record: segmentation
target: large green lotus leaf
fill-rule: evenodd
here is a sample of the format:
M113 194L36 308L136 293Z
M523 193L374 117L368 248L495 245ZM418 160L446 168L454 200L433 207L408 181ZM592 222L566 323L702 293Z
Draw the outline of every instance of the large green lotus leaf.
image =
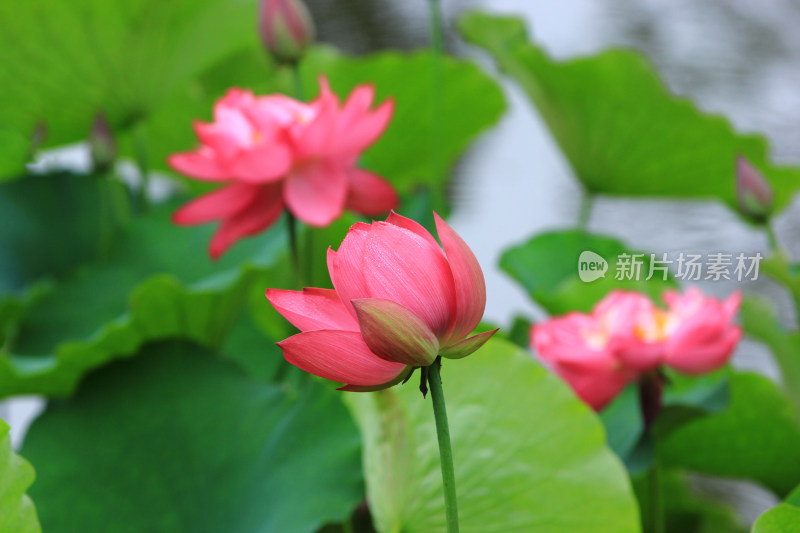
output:
M738 134L724 117L704 114L687 99L673 95L641 54L628 50L610 50L594 56L556 62L539 46L530 42L522 20L510 17L497 17L474 12L463 17L459 24L463 37L490 53L502 70L514 78L526 92L539 111L581 182L592 192L619 195L643 195L718 198L732 205L736 204L734 176L736 155L744 155L765 174L775 189L776 208L785 206L800 186L800 169L774 166L769 160L767 143L764 137Z
M751 533L794 533L799 531L800 521L800 485L785 499L784 502L764 513L755 523Z
M132 223L129 229L115 244L107 261L86 266L39 298L37 304L26 312L13 337L4 347L0 363L0 396L23 394L68 395L82 374L114 357L134 354L141 344L149 340L180 336L208 346L219 346L252 291L262 294L267 282L262 278L284 253L283 228L279 225L266 234L240 242L217 263L209 259L206 250L212 226L186 228L173 226L168 220L174 204L160 206Z
M44 530L59 533L155 531L166 532L257 532L310 533L329 522L342 522L363 497L359 434L337 392L309 378L292 391L279 382L265 383L242 374L234 365L191 343L174 341L146 345L136 358L114 362L88 375L72 399L52 402L30 428L23 450L37 468L37 480L32 491Z
M437 92L434 87L434 63L437 59L430 50L411 53L383 52L361 57L351 57L338 54L329 49L321 49L303 63L304 84L316 86L316 78L321 74L325 74L336 92L345 97L357 84L371 83L375 86L378 102L390 97L395 100L395 114L386 132L376 144L363 155L362 162L365 167L387 177L402 192L409 192L423 183L441 190L449 175L450 168L478 134L498 121L505 109L505 100L499 85L470 62L447 57L442 58L442 72L441 109L438 114L434 112Z
M471 62L445 57L442 66L445 85L440 118L434 116L433 66L434 56L428 51L410 53L382 52L360 57L347 56L326 47L316 47L310 51L301 66L304 100L318 95L318 77L324 73L329 79L333 88L344 100L356 85L368 83L375 85L378 103L390 97L396 101L395 114L386 132L376 144L365 152L361 160L363 166L386 177L403 193L409 193L422 183L443 190L450 167L480 133L497 122L505 108L505 99L498 85ZM281 92L293 93L291 77L287 71L277 71L260 49L241 53L208 71L146 123L149 151L154 166L163 166L169 153L193 149L197 142L191 126L194 119L210 120L214 100L220 97L228 87L237 86L251 89L258 93Z
M602 427L595 415L569 392L565 384L539 366L529 354L504 340L492 340L482 349L462 361L447 361L441 370L452 437L461 529L463 533L565 532L639 532L637 508L625 470L606 445ZM446 530L441 477L436 435L430 398L423 399L413 380L407 384L370 395L351 395L347 397L361 429L365 445L364 464L370 508L380 533L438 533Z
M115 130L131 127L144 118L200 72L241 47L256 42L256 0L131 0L123 2L109 2L101 0L72 0L68 2L49 0L30 0L23 2L0 2L0 142L0 176L11 177L20 171L31 150L31 139L38 125L45 125L47 145L58 145L85 139L96 113L105 112Z
M795 506L787 503L782 503L760 516L753 526L752 533L797 533L800 529L800 507Z
M0 293L19 292L27 285L42 278L63 276L80 264L98 259L112 244L113 233L120 221L114 212L120 210L113 204L121 200L125 202L123 185L109 176L83 175L60 172L46 175L34 175L12 182L0 183L0 242L4 243L0 251Z
M794 406L771 381L759 375L747 373L733 373L730 378L730 403L728 408L714 414L693 419L672 430L659 444L659 455L666 466L678 467L717 476L750 479L760 483L780 495L784 495L795 487L800 476L800 428Z
M25 493L33 481L35 476L33 468L23 459L12 451L8 425L0 419L0 531L12 533L33 533L41 531L34 506L31 500Z
M561 314L573 310L588 311L611 290L618 289L640 291L659 301L663 291L676 286L670 275L665 281L663 272L655 269L650 280L645 279L650 275L650 253L635 257L637 261L641 260L640 275L627 279L628 271L624 266L619 254L639 254L629 250L623 243L613 238L589 234L580 230L565 230L540 234L525 243L506 250L501 257L499 266L526 289L531 298L552 314ZM594 252L606 261L608 268L604 276L584 283L579 276L579 259L584 251ZM630 264L635 261L629 256Z

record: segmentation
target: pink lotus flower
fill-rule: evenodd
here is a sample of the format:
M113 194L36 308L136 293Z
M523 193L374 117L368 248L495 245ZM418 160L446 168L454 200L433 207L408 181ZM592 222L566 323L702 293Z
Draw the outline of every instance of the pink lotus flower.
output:
M367 391L387 388L406 378L413 369L430 365L437 356L459 358L469 355L485 343L497 330L467 337L479 323L485 307L486 295L484 279L480 266L468 246L442 219L435 215L437 230L442 246L418 223L392 212L385 222L359 223L352 226L338 251L328 250L328 267L334 290L313 288L297 291L268 289L266 295L271 305L302 332L279 343L288 362L310 373L345 384L342 390Z
M339 217L345 208L367 215L378 215L395 207L398 199L394 189L381 177L355 167L360 154L381 136L393 114L393 102L389 99L373 111L374 87L367 85L357 87L342 106L322 77L320 97L308 105L283 95L255 96L249 91L232 89L214 105L214 123L196 123L194 127L202 145L194 151L170 155L169 164L177 171L199 180L227 183L227 186L200 197L178 210L172 218L175 223L185 225L199 224L217 220L221 223L210 244L210 256L217 258L241 238L261 232L273 224L286 206L298 219L312 226L324 227Z
M580 398L597 410L601 409L631 382L663 365L670 366L681 372L692 374L709 372L725 364L731 355L742 334L740 328L732 323L742 299L737 292L724 301L708 298L695 288L689 288L684 295L671 290L664 293L667 310L655 306L648 298L636 292L614 291L598 303L590 314L574 312L536 325L532 328L532 344L542 360L557 374L567 381Z

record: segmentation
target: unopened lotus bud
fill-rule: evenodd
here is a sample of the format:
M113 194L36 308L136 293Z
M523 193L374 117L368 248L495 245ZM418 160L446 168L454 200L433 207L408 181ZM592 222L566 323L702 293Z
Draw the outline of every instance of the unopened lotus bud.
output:
M278 63L285 64L295 64L303 55L305 51L314 40L314 24L308 9L301 0L262 0L260 5L259 22L259 32L263 45Z
M89 140L91 157L93 163L93 167L96 172L107 172L113 164L117 154L117 148L114 136L106 117L103 113L98 113L95 117L91 130Z
M738 206L742 213L756 221L764 221L770 214L773 204L773 191L771 186L760 171L745 158L740 155L737 159L736 179Z

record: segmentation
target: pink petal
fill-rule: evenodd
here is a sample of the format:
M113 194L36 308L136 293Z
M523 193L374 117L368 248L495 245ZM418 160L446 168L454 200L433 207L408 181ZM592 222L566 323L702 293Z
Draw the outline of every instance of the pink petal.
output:
M362 337L372 352L383 359L411 366L429 366L435 359L438 353L439 344L435 335L419 317L401 305L389 300L371 298L352 300L357 315Z
M472 251L463 240L438 214L434 213L438 234L444 248L455 285L455 298L456 312L454 328L449 338L459 340L473 331L480 321L484 313L486 302L486 290L484 278L481 268Z
M380 176L357 168L352 168L347 172L348 192L346 203L347 208L360 214L371 216L387 212L396 207L399 201L397 194L392 186Z
M343 210L347 192L347 184L342 170L333 165L321 163L305 167L291 174L286 182L285 193L285 200L290 210L302 221L312 226L325 227L338 218Z
M246 145L251 143L253 137L254 129L253 125L247 116L247 110L253 105L254 101L251 94L246 102L242 101L232 105L221 100L215 107L214 116L213 130L218 134L223 134L230 139L234 140L238 145ZM208 128L196 125L196 129L199 135L208 131ZM213 146L213 142L206 143ZM202 136L200 140L206 141Z
M737 314L741 305L742 299L742 295L741 291L736 291L727 298L722 302L722 306L725 314L728 320L733 320Z
M280 196L280 186L273 187L261 187L259 193L251 203L243 210L224 220L212 238L209 247L210 254L213 259L217 259L236 242L244 237L259 233L274 223L281 214L283 207Z
M412 219L403 216L393 211L392 211L386 221L386 222L413 232L427 241L431 244L431 246L441 250L439 243L430 233L425 227Z
M248 206L260 192L260 187L238 183L221 188L200 197L185 205L175 212L172 217L173 222L180 225L189 225L205 223L213 220L230 217Z
M332 381L358 386L375 386L390 382L406 371L406 365L390 362L380 358L371 352L358 332L319 330L300 333L278 343L282 350L287 361L305 371Z
M385 222L374 222L364 245L362 270L370 297L387 299L397 302L424 320L437 337L441 338L450 330L455 311L455 298L452 274L446 260L438 246L432 246L429 241L410 231Z
M217 156L224 160L228 160L237 154L243 145L242 141L239 138L216 123L212 124L196 122L194 128L197 136L204 145L213 149Z
M375 111L356 120L337 139L332 151L343 156L354 156L359 154L376 141L382 135L389 123L394 112L394 101L390 99L379 106Z
M263 143L242 151L230 164L231 173L243 181L256 184L263 184L273 182L282 178L289 170L292 163L291 152L285 145L276 143Z
M356 223L349 230L337 253L329 248L327 256L328 268L333 286L350 314L355 320L356 316L355 310L350 302L355 299L368 297L368 290L363 276L362 265L363 250L367 235L371 227L368 223Z
M284 95L276 94L257 98L254 106L246 111L248 118L262 132L274 132L276 128L283 128L299 122L310 121L313 115L312 108L306 104Z
M609 348L616 356L621 363L632 369L642 372L646 372L654 369L663 363L664 355L664 343L660 341L658 342L644 342L633 337L625 342L615 340L609 343Z
M375 90L373 84L365 84L358 86L353 90L345 103L341 112L339 128L339 133L344 134L356 122L369 113L371 107L375 97Z
M564 316L551 319L534 325L531 329L531 343L537 353L542 360L554 365L567 365L587 371L596 370L601 371L615 365L617 362L614 354L607 347L605 343L592 343L586 337L595 326L592 318L577 312L573 312Z
M346 385L338 388L337 390L355 392L371 392L385 389L393 386L405 381L414 370L414 367L406 367L406 370L404 371L393 380L389 382L380 385L368 386Z
M311 106L316 110L316 114L310 123L301 125L296 134L295 141L297 154L301 159L326 154L329 146L335 141L338 116L338 99L323 87L323 93Z
M220 122L225 121L227 112L245 109L252 105L255 101L252 91L241 89L237 87L232 87L221 98L217 100L214 106L214 118L215 122Z
M315 288L306 288L301 291L270 289L266 290L266 297L279 313L301 331L309 331L325 329L332 330L359 331L359 324L350 314L334 290Z
M467 338L455 344L450 345L440 350L440 356L453 359L459 359L467 356L473 353L483 346L499 329L483 332Z
M600 411L604 407L620 393L635 376L628 372L609 369L602 373L594 371L586 372L565 367L555 367L554 371L569 384L577 396L596 411Z
M732 355L742 336L742 330L737 326L732 326L719 333L714 339L705 339L701 342L685 337L674 341L670 339L664 359L665 364L681 372L692 375L710 372L726 364Z
M232 178L228 171L221 166L214 151L207 147L201 147L197 151L178 153L170 155L167 160L170 167L177 172L181 173L196 179L211 181L223 181Z

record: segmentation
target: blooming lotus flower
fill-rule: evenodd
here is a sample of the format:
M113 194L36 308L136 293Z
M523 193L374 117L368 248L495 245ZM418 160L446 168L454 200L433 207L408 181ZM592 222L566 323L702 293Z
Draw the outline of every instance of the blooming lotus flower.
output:
M497 330L468 337L478 324L485 308L486 296L484 277L475 256L461 238L436 214L436 227L442 246L418 223L392 212L385 222L359 223L352 226L338 251L328 250L328 269L335 289L306 288L302 291L268 289L266 295L271 305L302 332L279 343L288 362L310 373L345 384L342 390L367 391L387 388L406 378L413 369L430 365L437 356L460 358L472 353L485 343Z
M712 371L726 363L742 335L740 328L732 323L741 302L740 294L736 293L723 301L705 297L697 288L689 288L684 295L669 290L663 295L668 309L657 308L648 298L636 292L614 291L598 303L590 314L575 312L534 325L531 331L531 343L542 360L571 385L577 396L599 411L631 382L664 365L685 373L694 374Z
M398 200L394 189L381 177L355 167L360 154L380 137L393 113L393 102L388 100L373 110L374 88L368 85L358 86L342 106L325 79L320 78L321 95L308 105L283 95L255 96L249 91L233 88L215 104L213 123L196 123L194 127L202 145L194 151L170 155L169 163L173 169L198 180L226 183L224 187L198 198L178 210L172 218L175 223L185 225L201 224L217 220L221 223L210 244L210 256L217 258L241 238L261 232L273 224L286 206L298 219L312 226L324 227L339 217L345 208L369 216L386 212L396 206Z

